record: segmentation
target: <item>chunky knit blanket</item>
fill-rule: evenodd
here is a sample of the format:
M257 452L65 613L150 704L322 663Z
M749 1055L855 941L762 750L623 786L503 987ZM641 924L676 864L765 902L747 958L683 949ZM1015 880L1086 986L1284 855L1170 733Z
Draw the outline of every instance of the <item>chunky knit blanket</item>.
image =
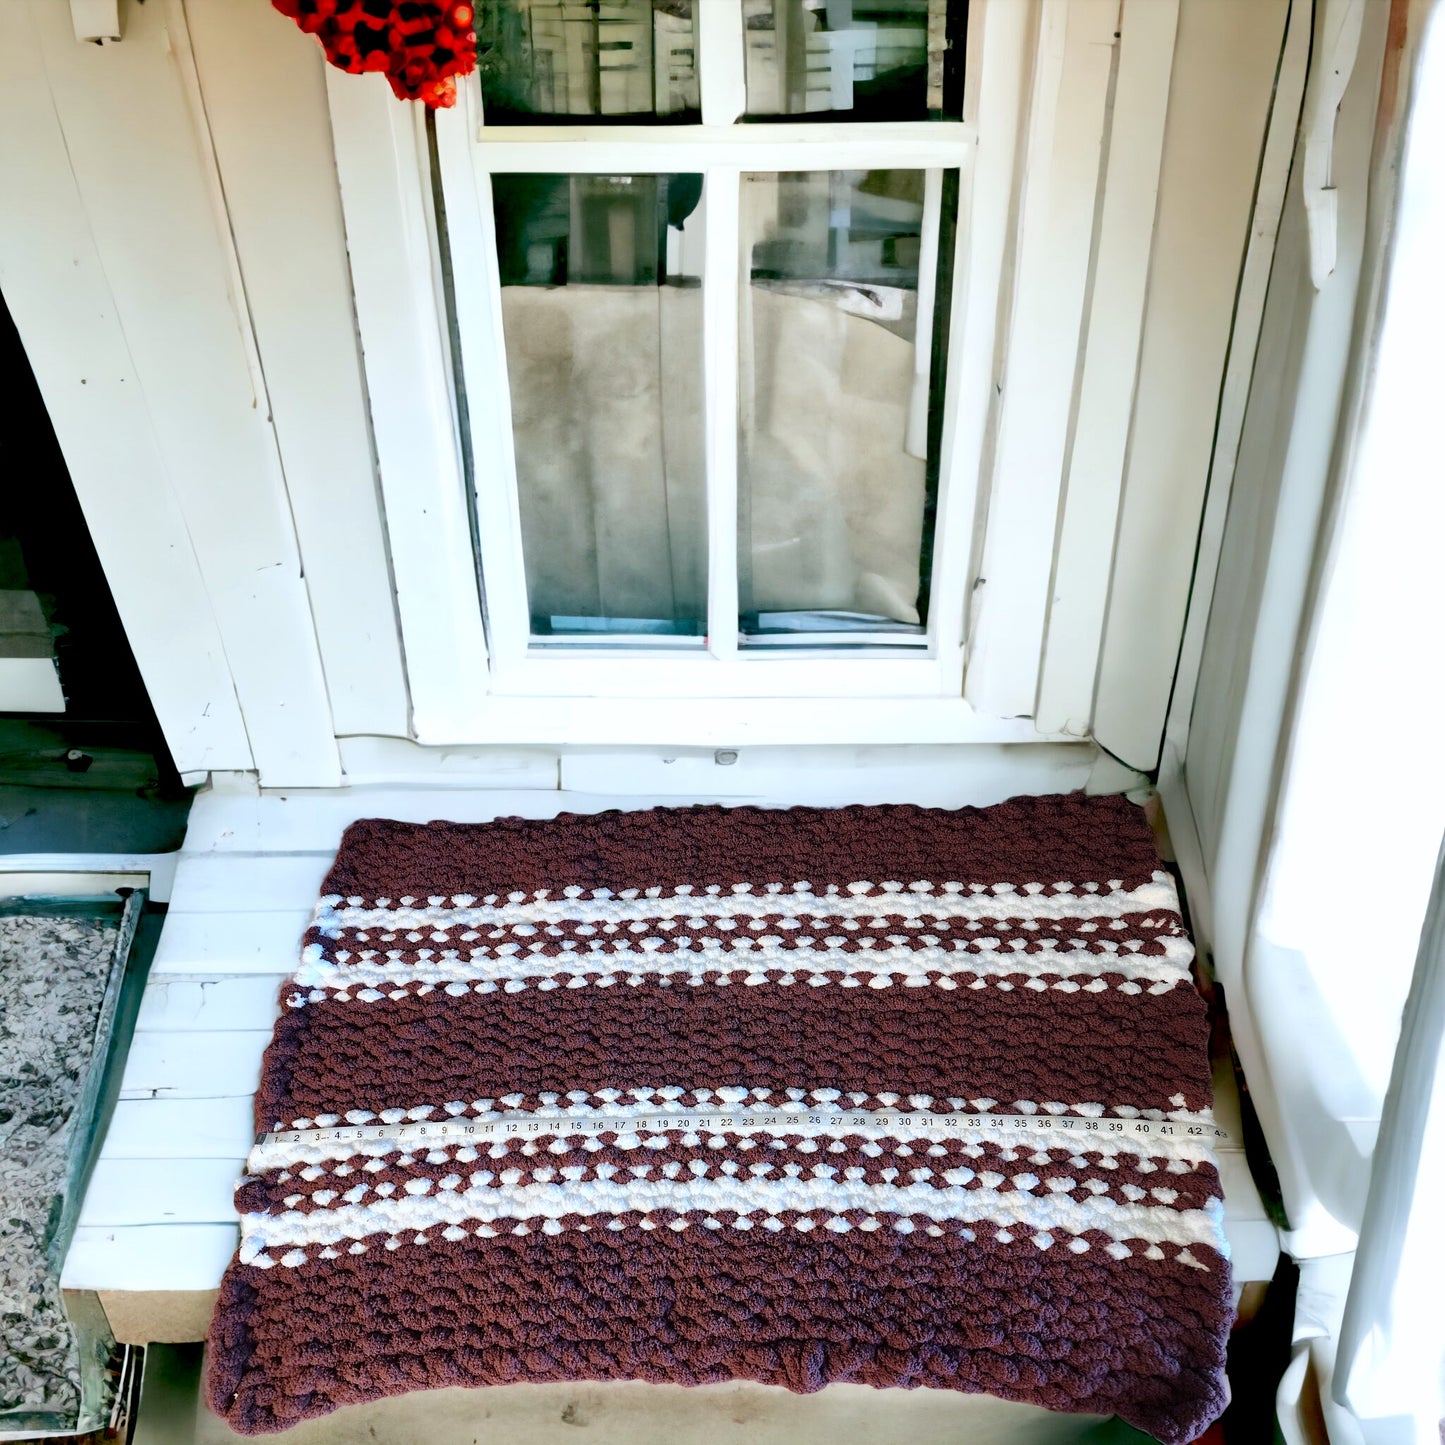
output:
M346 831L265 1058L255 1110L258 1131L363 1131L422 1120L448 1130L425 1139L259 1141L236 1192L242 1244L225 1277L210 1338L209 1401L238 1431L269 1432L348 1403L425 1387L561 1380L759 1381L810 1392L835 1381L980 1391L1062 1410L1114 1413L1169 1443L1191 1440L1221 1411L1230 1286L1218 1175L1198 1124L1211 1105L1205 1008L1191 981L1191 946L1142 812L1120 798L1028 797L983 810L695 808L470 825L360 821ZM735 1127L669 1128L667 1111L726 1110ZM999 1137L988 1115L1034 1118L1038 1133ZM1146 1120L1161 1122L1146 1141L1116 1130Z

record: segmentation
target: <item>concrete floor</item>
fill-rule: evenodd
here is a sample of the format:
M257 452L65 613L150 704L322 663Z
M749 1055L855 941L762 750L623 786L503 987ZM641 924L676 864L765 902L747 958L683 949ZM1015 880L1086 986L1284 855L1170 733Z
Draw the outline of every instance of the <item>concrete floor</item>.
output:
M105 729L95 728L102 742L92 744L84 724L72 727L63 720L50 724L0 717L0 854L61 853L154 853L174 851L180 847L191 802L189 792L167 793L161 784L161 770L153 755L130 746L104 745ZM80 755L67 763L68 753Z
M380 1445L423 1442L427 1445L693 1445L1087 1445L1147 1440L1137 1432L1094 1416L1066 1416L990 1398L937 1390L874 1390L858 1385L836 1385L808 1397L777 1388L739 1382L691 1388L633 1383L503 1386L477 1390L447 1389L403 1396L345 1409L268 1438L297 1445ZM215 1445L246 1440L200 1406L194 1435L195 1445Z

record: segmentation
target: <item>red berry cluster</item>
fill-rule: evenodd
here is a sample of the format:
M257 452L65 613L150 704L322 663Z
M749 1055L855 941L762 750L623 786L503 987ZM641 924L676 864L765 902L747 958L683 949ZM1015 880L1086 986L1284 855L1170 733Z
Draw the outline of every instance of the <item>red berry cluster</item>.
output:
M453 106L456 98L455 76L469 74L476 66L476 49L472 5L451 0L271 0L275 8L319 39L330 63L350 73L384 72L398 98L421 100L432 108Z

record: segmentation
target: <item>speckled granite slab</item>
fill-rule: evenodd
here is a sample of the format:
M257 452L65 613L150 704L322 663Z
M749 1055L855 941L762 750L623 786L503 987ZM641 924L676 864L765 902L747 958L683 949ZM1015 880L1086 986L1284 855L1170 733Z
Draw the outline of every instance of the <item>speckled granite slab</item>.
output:
M77 1108L81 1102L112 977L120 925L119 917L48 916L0 913L0 1430L23 1416L77 1417L81 1403L81 1367L76 1337L65 1315L53 1245L74 1149Z

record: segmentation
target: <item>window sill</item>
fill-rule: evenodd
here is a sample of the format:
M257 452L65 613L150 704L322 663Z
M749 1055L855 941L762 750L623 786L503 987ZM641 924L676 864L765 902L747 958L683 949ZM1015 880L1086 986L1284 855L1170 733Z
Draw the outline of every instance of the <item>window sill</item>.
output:
M545 745L738 747L746 745L903 744L1021 744L1080 740L1077 734L1038 732L1030 718L1003 719L979 714L962 698L916 697L867 698L607 697L575 696L492 697L463 728L453 716L431 718L418 710L412 728L417 741L429 745Z

